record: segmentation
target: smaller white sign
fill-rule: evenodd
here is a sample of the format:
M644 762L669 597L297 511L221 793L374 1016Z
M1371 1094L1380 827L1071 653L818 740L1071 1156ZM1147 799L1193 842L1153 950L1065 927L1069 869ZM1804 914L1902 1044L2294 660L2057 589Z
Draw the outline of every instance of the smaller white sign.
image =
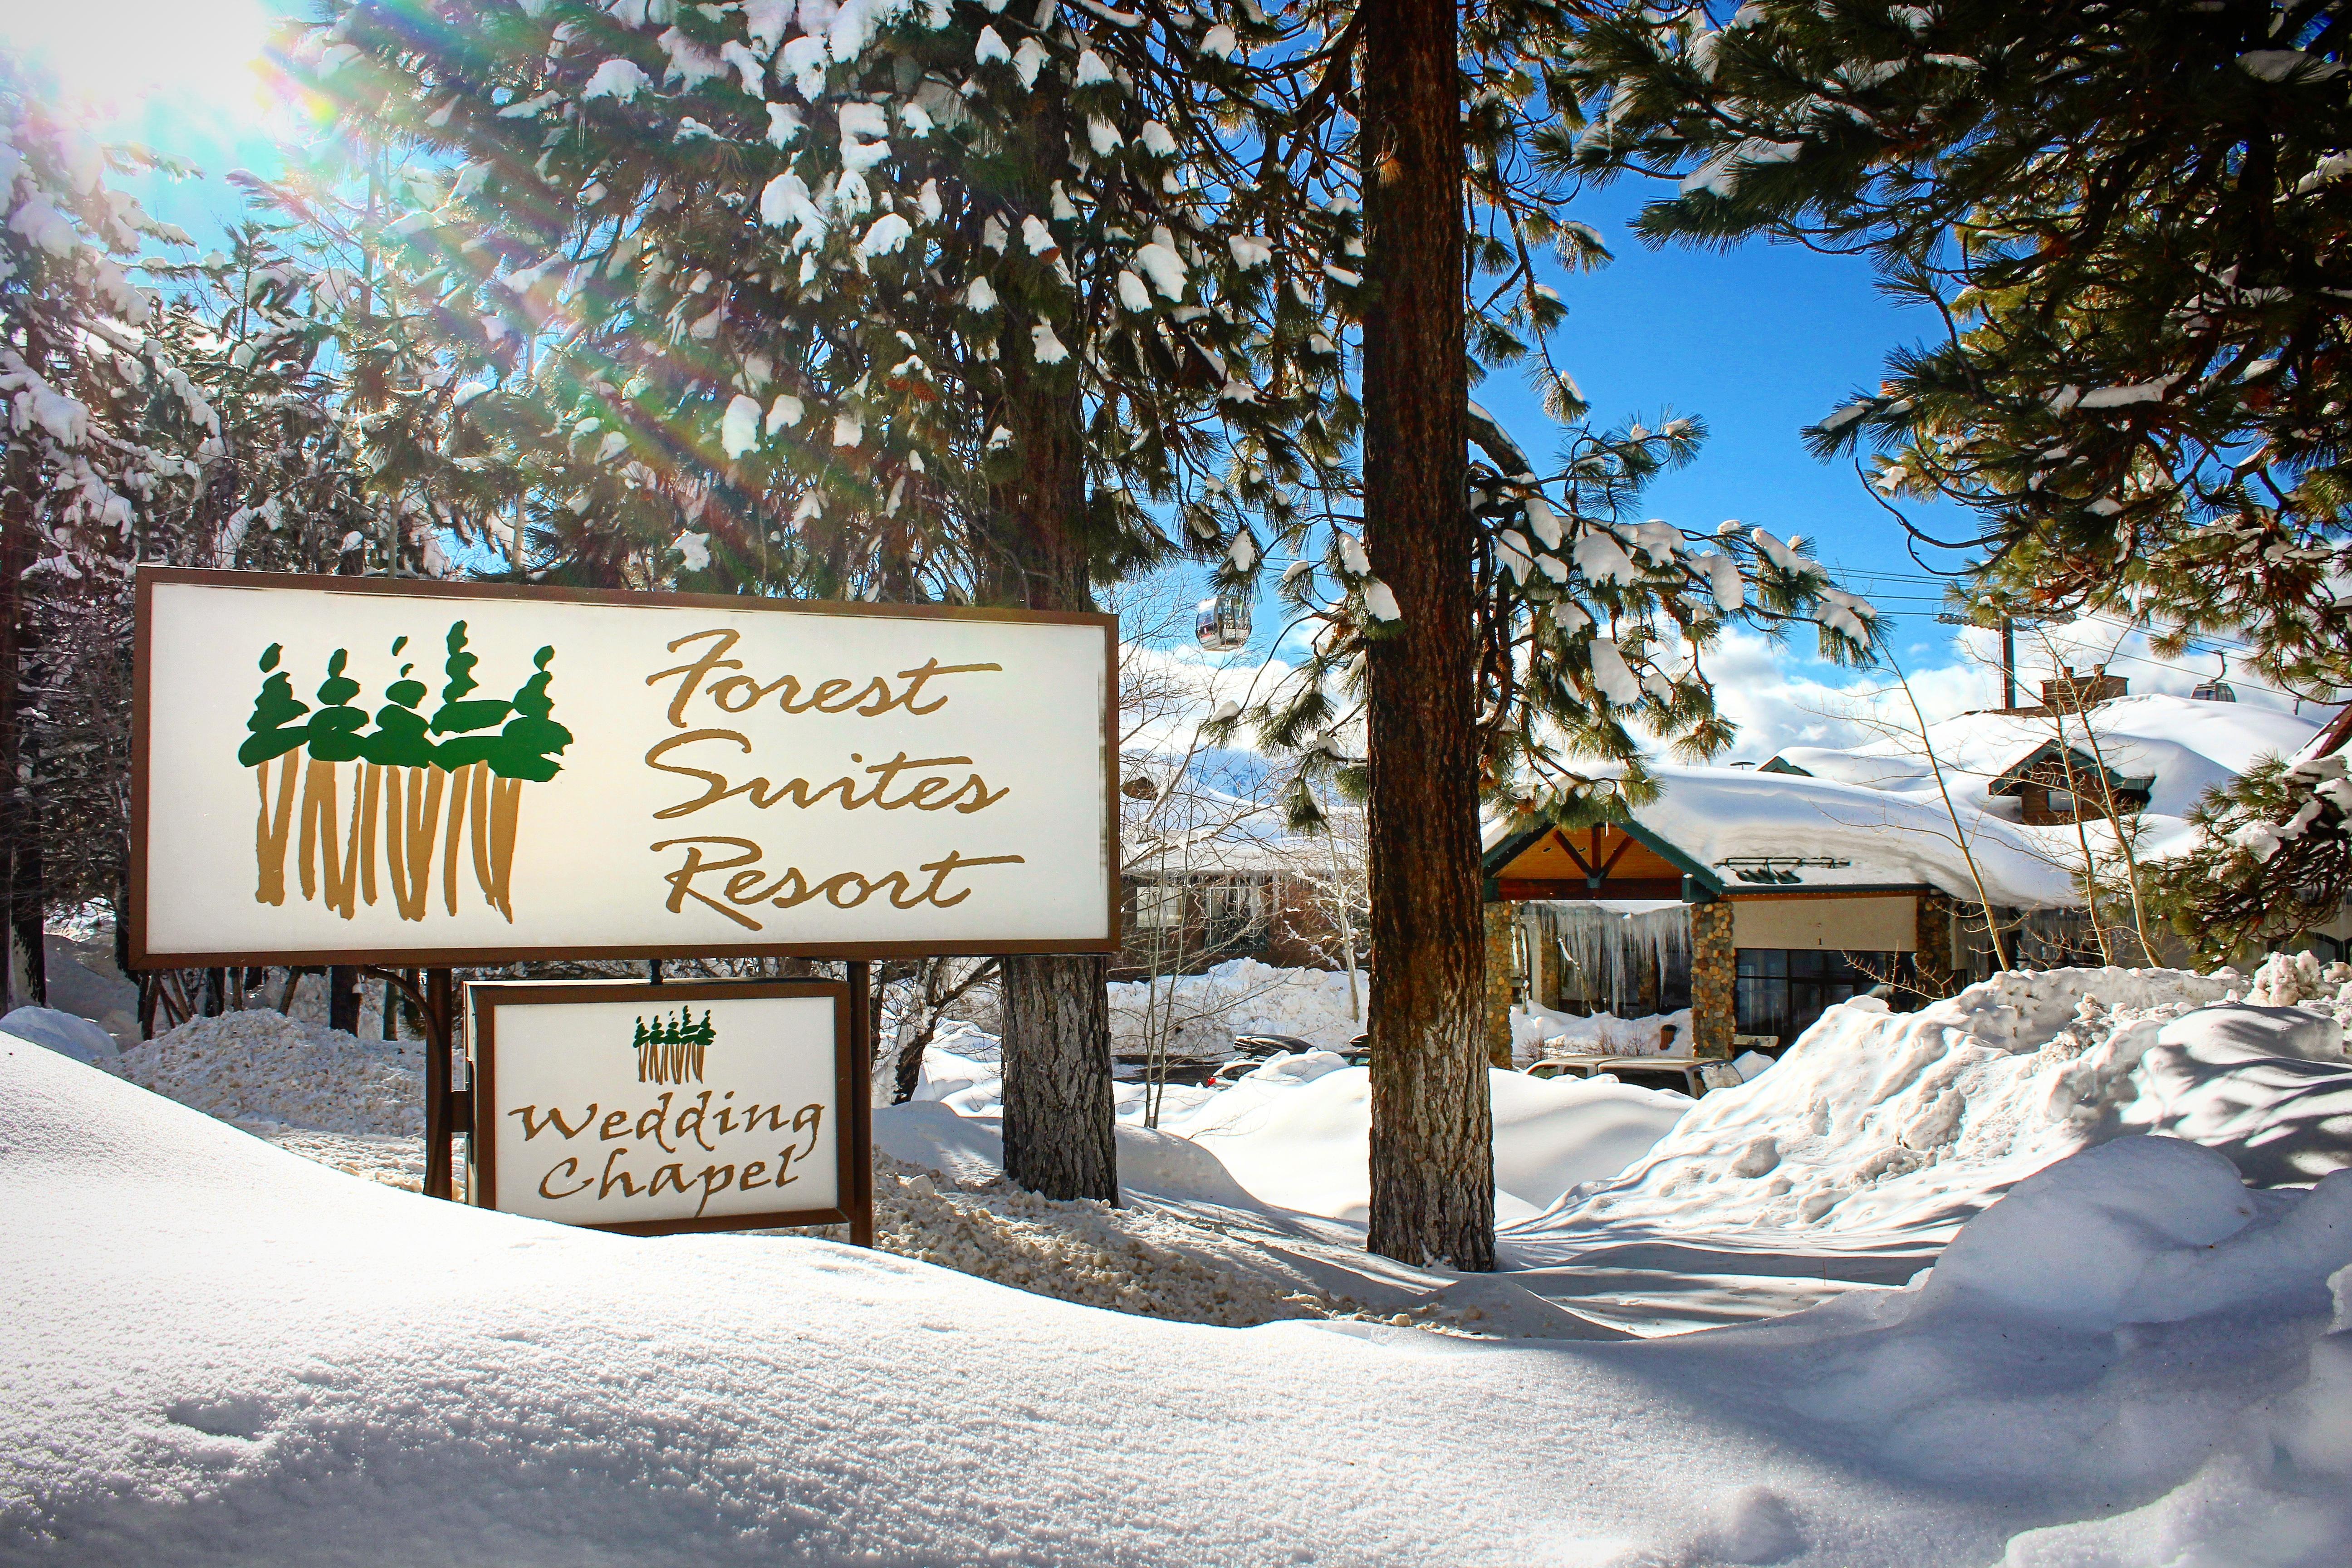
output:
M853 1188L845 1156L851 1144L842 1123L848 1074L845 987L836 984L534 983L468 985L466 998L474 1084L473 1200L478 1205L569 1224L643 1233L816 1223L845 1218Z

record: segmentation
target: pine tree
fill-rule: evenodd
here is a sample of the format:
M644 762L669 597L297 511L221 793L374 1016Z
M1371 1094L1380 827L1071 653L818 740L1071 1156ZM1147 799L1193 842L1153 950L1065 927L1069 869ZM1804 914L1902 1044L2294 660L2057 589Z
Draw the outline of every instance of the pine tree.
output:
M1183 547L1223 550L1248 509L1283 513L1291 489L1332 469L1355 420L1328 321L1353 208L1309 200L1275 150L1284 75L1252 64L1244 41L1281 48L1284 32L1247 4L1219 13L941 3L705 8L646 0L503 5L363 0L309 40L315 80L344 104L347 126L384 151L373 249L384 263L376 317L388 360L438 368L391 377L449 421L443 449L506 484L499 500L532 520L531 566L569 581L1086 608L1094 584ZM1056 1195L1116 1195L1102 965L1097 960L1008 959L1008 1169ZM1181 518L1186 538L1164 537L1152 513Z
M2345 410L2352 387L2351 299L2341 289L2352 215L2352 109L2343 87L2348 18L2338 0L2111 5L2093 0L1934 7L1759 0L1721 23L1708 5L1614 6L1579 37L1575 79L1593 118L1574 157L1599 177L1628 170L1679 177L1677 195L1646 208L1639 227L1652 240L1720 245L1759 233L1872 256L1895 295L1942 312L1944 336L1892 355L1889 376L1807 432L1824 458L1876 449L1873 481L1885 495L1954 499L1982 520L1974 537L1925 542L1969 554L1969 593L2008 610L2106 613L2154 629L2158 649L2177 654L2200 634L2244 637L2253 674L2324 701L2352 687L2352 605L2333 586L2352 560ZM2344 816L2310 772L2296 781L2254 777L2207 813L2213 828L2280 830L2208 842L2169 891L2185 930L2283 935L2352 891L2333 849Z
M48 118L40 106L52 96L4 50L0 54L0 392L8 397L11 433L0 460L0 767L11 783L0 813L16 941L15 991L36 994L42 908L105 898L121 909L129 855L131 573L141 561L213 565L331 565L355 539L383 538L383 557L423 565L430 535L378 501L338 412L335 381L319 368L329 333L317 316L323 279L285 254L280 228L243 224L226 250L195 259L186 234L151 219L110 176L187 171L136 148L101 146Z
M1724 539L1710 552L1670 526L1623 523L1621 513L1656 470L1689 458L1701 431L1690 418L1597 432L1549 344L1565 307L1536 268L1547 253L1579 269L1607 259L1597 233L1563 215L1576 189L1563 124L1575 99L1562 74L1570 12L1539 0L1474 11L1394 0L1318 12L1335 38L1361 44L1361 84L1333 92L1335 120L1356 124L1370 229L1360 292L1366 416L1360 522L1336 492L1318 516L1287 519L1275 538L1305 556L1283 574L1283 598L1320 628L1309 658L1255 711L1224 716L1301 759L1291 813L1304 826L1320 817L1315 785L1331 773L1370 796L1374 966L1371 1246L1410 1262L1492 1267L1491 1121L1484 1037L1479 803L1574 824L1619 816L1655 793L1630 724L1704 755L1728 742L1703 670L1702 651L1733 615L1769 622L1825 616L1824 649L1856 658L1872 635L1867 606L1832 591L1798 551L1764 533ZM1467 393L1477 376L1524 366L1570 435L1562 468L1545 475ZM1247 577L1257 555L1237 550L1227 576ZM1430 283L1462 278L1461 294Z

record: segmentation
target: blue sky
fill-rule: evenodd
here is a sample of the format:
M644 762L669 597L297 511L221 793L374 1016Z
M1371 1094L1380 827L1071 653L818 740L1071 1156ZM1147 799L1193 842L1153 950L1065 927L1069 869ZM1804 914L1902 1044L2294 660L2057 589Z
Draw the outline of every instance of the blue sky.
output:
M1858 572L1917 574L1893 520L1866 496L1849 465L1816 462L1801 446L1798 431L1847 402L1853 388L1876 384L1885 351L1935 325L1932 316L1897 308L1877 293L1868 261L1757 241L1727 252L1642 246L1628 226L1643 205L1672 188L1630 178L1582 198L1571 211L1602 231L1618 260L1595 273L1553 276L1570 313L1556 337L1556 351L1604 424L1639 416L1654 428L1666 410L1704 418L1711 435L1693 466L1663 477L1650 493L1645 511L1704 531L1727 517L1762 524L1782 537L1800 532L1819 542L1822 561ZM1504 372L1479 389L1480 400L1529 437L1550 425L1521 379Z

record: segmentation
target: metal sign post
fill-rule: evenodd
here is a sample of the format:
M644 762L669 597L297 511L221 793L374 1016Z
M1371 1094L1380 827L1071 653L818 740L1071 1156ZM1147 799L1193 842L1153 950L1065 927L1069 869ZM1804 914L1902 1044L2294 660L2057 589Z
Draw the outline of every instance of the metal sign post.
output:
M457 1038L454 1024L452 975L446 968L427 971L422 990L401 971L365 965L361 973L383 982L387 987L385 1005L390 1008L392 991L396 988L415 1009L427 1043L425 1079L426 1162L424 1178L425 1195L445 1198L455 1196L450 1163L453 1128L465 1123L469 1113L467 1092L453 1088L450 1058Z

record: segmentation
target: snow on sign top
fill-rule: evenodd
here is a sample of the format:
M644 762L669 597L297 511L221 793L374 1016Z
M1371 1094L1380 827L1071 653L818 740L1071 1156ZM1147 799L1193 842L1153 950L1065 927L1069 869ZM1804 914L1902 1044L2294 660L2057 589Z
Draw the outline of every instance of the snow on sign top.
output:
M655 985L606 982L468 984L466 996L475 1089L470 1200L477 1205L563 1223L644 1234L845 1221L866 1196L856 1174L856 1138L843 1135L843 1108L854 1100L845 986L835 983L730 983Z
M139 574L131 941L134 963L161 966L245 962L455 963L551 957L1111 951L1116 947L1115 617L151 569Z

